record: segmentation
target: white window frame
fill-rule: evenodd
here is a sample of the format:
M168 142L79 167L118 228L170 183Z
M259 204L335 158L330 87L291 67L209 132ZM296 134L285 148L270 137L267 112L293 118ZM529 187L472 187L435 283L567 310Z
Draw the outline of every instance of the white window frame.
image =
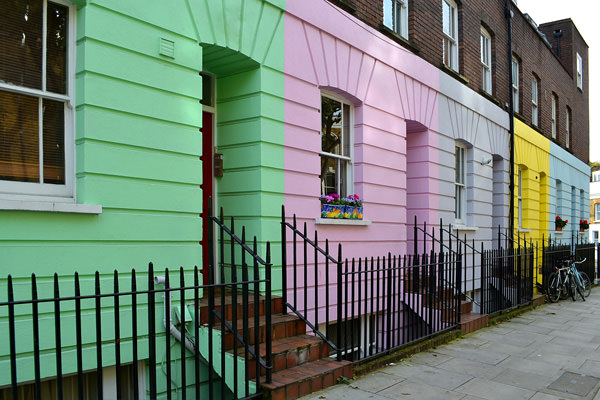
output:
M518 205L518 228L521 229L523 228L523 171L521 167L519 167L518 170L518 189L517 193Z
M459 44L458 39L458 8L455 2L451 0L442 0L442 20L443 42L443 63L448 67L458 72L458 48Z
M383 0L384 25L402 37L408 40L408 7L407 0Z
M342 133L340 148L343 149L347 146L349 155L340 155L323 151L321 146L320 156L325 156L336 160L336 167L337 171L341 170L341 163L346 163L346 172L344 177L345 187L342 187L341 174L336 174L335 192L341 196L347 196L354 193L353 184L353 171L354 149L354 134L353 130L354 124L354 107L345 99L327 92L321 92L321 98L324 97L340 102L342 106L342 120L340 123L343 130L347 128L348 132ZM344 107L347 107L349 121L344 121ZM321 179L321 194L324 194L324 189L323 182ZM321 109L321 116L324 111ZM345 141L350 141L346 145ZM322 98L321 100L321 107L322 109ZM321 135L324 133L321 131Z
M561 216L563 212L562 201L563 194L562 191L562 183L559 179L556 182L556 202L557 216ZM566 219L563 214L562 219Z
M569 108L566 108L565 119L565 146L566 148L570 148L570 134L571 112Z
M537 126L539 126L539 111L538 96L539 86L537 78L534 75L532 78L532 96L531 100L532 104L532 125Z
M551 131L552 139L557 139L557 133L558 129L557 124L557 98L555 94L553 93L551 97Z
M42 112L42 100L47 99L64 103L64 126L65 184L43 184L43 175L40 176L40 183L32 182L0 181L0 209L3 200L14 201L56 202L75 203L74 183L75 175L74 155L75 149L74 145L75 101L75 52L76 30L76 7L71 3L61 0L54 0L50 2L68 7L69 12L67 34L67 60L66 64L67 74L66 95L45 91L46 81L45 77L46 65L46 20L48 0L43 0L43 28L42 51L43 55L42 64L42 90L29 88L8 83L0 82L0 91L9 92L38 98L38 113ZM40 157L43 157L43 143L40 139ZM39 123L39 131L42 136L42 124Z
M466 224L467 210L467 148L463 145L457 142L455 145L455 217L455 223L460 224Z
M519 91L519 61L514 55L512 58L512 86L513 104L513 108L514 112L518 113L520 112L519 101L520 94Z
M577 66L576 64L577 72L577 87L582 90L583 82L583 61L581 55L577 52L576 58Z
M596 222L600 221L600 203L595 203L594 206L594 219Z
M492 40L491 36L487 30L483 27L481 27L480 44L480 58L482 66L482 90L491 95L492 93Z

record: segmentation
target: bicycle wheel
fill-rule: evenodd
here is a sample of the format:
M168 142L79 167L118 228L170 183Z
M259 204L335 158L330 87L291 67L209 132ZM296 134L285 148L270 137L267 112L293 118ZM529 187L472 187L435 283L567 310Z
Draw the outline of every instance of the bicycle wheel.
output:
M591 292L591 282L588 276L585 272L580 272L581 279L583 287L582 290L585 297L589 296Z
M570 295L569 279L569 275L563 272L559 272L560 276L558 290L559 288L559 295L561 300L567 299Z
M549 302L555 303L559 300L561 293L560 284L560 280L558 275L556 272L552 272L548 278L548 282L547 295Z

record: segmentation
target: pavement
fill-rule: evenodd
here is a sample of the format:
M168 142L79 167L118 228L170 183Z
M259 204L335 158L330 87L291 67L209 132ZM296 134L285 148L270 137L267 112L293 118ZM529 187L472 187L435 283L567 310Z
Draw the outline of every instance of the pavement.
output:
M581 399L600 400L600 296L600 288L594 288L585 302L568 299L555 304L547 304L501 324L474 332L448 344L414 356L353 380L346 384L342 383L304 397L301 400L356 400L423 399L427 400L528 399L536 400Z

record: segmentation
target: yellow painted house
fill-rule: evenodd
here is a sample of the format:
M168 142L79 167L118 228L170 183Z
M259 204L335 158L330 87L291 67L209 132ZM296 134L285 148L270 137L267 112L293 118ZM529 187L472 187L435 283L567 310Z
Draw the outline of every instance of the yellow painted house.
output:
M541 241L543 235L547 239L549 232L550 184L550 140L515 117L515 203L514 217L515 234L535 243Z

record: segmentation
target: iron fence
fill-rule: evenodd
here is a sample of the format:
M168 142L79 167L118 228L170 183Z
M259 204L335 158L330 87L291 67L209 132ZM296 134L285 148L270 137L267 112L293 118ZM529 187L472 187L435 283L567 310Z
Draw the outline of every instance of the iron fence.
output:
M199 270L187 271L182 268L176 273L166 268L159 277L151 263L141 279L134 269L125 275L114 271L111 279L96 272L90 285L90 277L75 274L71 282L54 274L49 294L48 281L40 284L34 273L28 282L20 277L17 283L10 274L6 281L7 295L4 301L0 301L0 336L8 338L8 348L0 347L0 365L5 366L7 373L0 380L0 398L25 399L136 399L140 398L249 399L262 397L261 381L270 382L272 369L271 342L271 277L270 244L266 245L266 259L259 258L256 236L251 244L246 243L244 228L240 238L235 233L233 217L229 227L225 225L222 210L219 218L210 215L211 231L209 246L213 248L213 229L220 239L216 256L211 249L208 269L209 282L200 285ZM262 358L258 349L261 342L266 344L267 354ZM109 394L104 390L109 379L114 381ZM40 289L49 295L37 296ZM113 281L111 287L107 289L107 280ZM215 282L216 270L220 283ZM266 295L260 296L262 286Z
M289 223L282 208L282 249L284 313L290 311L306 322L310 330L328 343L338 360L345 359L355 361L365 359L439 332L457 327L460 320L462 257L460 253L442 250L407 256L391 256L343 259L341 245L337 245L337 258L331 254L328 240L320 247L317 232L309 239L305 222L300 230L294 215Z
M481 265L482 288L481 293L482 313L491 314L528 304L533 300L533 282L535 253L534 248L526 242L519 246L489 250L482 250Z

